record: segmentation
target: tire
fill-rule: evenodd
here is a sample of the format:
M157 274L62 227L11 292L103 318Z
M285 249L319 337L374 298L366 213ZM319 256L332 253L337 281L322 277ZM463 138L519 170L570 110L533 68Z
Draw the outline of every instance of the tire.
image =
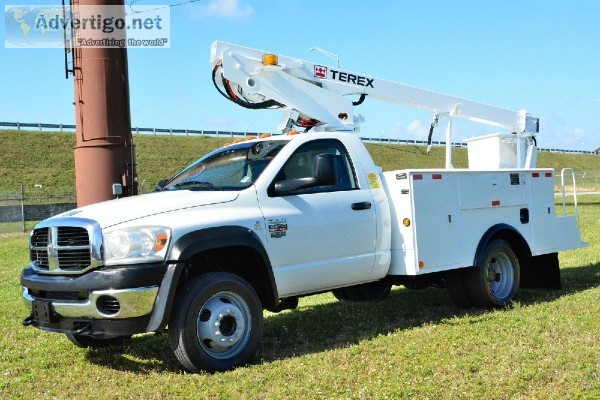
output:
M520 281L520 267L518 259L509 243L501 239L497 239L488 243L480 258L476 267L467 269L465 273L465 280L469 296L475 306L484 307L503 307L509 305L514 297L518 289Z
M353 301L366 301L381 300L387 297L390 293L392 285L383 281L376 281L368 283L334 290L332 292L338 300Z
M248 362L254 354L260 342L263 328L263 311L261 303L253 287L240 277L229 273L216 272L200 275L185 285L178 294L173 305L168 331L170 345L175 356L185 369L194 372L202 370L211 372L228 370Z
M472 307L473 303L468 293L467 286L465 282L465 275L466 269L462 268L460 269L451 270L446 273L446 284L448 292L450 297L453 302L457 307L466 309Z
M338 288L340 289L336 289L332 290L332 293L337 300L342 301L346 301L350 300L345 288Z
M131 339L131 336L124 336L106 339L83 335L73 334L68 333L64 335L68 338L67 339L77 346L83 348L103 348L111 346L121 346Z

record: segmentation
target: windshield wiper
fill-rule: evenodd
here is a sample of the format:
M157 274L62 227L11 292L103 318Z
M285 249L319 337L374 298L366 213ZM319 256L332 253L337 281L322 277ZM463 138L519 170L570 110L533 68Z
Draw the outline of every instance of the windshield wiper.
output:
M190 181L186 181L179 183L176 184L172 187L176 188L181 189L185 188L190 190L207 188L213 190L220 191L224 190L224 189L210 182L206 181L198 181L192 180ZM197 189L193 187L198 186Z

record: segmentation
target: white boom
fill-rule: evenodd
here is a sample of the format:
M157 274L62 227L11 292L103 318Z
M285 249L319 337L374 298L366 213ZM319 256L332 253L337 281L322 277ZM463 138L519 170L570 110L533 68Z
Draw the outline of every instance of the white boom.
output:
M432 130L441 116L449 120L446 132L447 153L445 166L450 169L451 125L452 118L459 118L504 128L522 139L517 141L518 158L522 167L532 167L535 162L535 147L532 139L539 130L539 120L527 114L525 110L513 111L398 83L290 57L276 55L262 51L215 40L211 49L211 60L215 85L227 98L247 108L279 108L285 115L283 124L278 128L283 131L292 129L293 125L318 131L358 131L358 124L365 120L362 116L354 114L353 108L363 102L366 97L402 104L434 112ZM354 103L349 96L361 96Z

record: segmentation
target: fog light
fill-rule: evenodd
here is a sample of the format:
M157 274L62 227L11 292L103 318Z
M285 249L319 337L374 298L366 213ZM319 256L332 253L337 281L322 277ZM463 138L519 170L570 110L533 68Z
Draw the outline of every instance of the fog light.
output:
M120 310L120 305L119 301L115 297L106 295L101 295L96 301L96 306L98 310L101 314L108 315L113 315L117 314Z

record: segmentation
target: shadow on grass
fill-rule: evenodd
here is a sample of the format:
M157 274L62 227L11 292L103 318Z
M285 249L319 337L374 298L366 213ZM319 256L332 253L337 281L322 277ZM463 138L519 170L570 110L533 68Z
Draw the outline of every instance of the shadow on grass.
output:
M455 316L476 316L488 312L484 310L460 310L452 304L445 290L431 288L417 291L397 287L384 301L370 302L335 302L305 307L266 317L262 344L257 353L255 362L269 363L276 360L347 347L378 336L425 325L434 324ZM146 373L165 371L180 372L181 368L172 355L166 335L149 335L136 336L126 347L89 350L86 355L90 362L119 370ZM517 300L522 306L529 306L537 303L553 301L563 296L600 286L600 263L577 268L567 268L562 270L563 289L551 291L543 290L520 290Z

